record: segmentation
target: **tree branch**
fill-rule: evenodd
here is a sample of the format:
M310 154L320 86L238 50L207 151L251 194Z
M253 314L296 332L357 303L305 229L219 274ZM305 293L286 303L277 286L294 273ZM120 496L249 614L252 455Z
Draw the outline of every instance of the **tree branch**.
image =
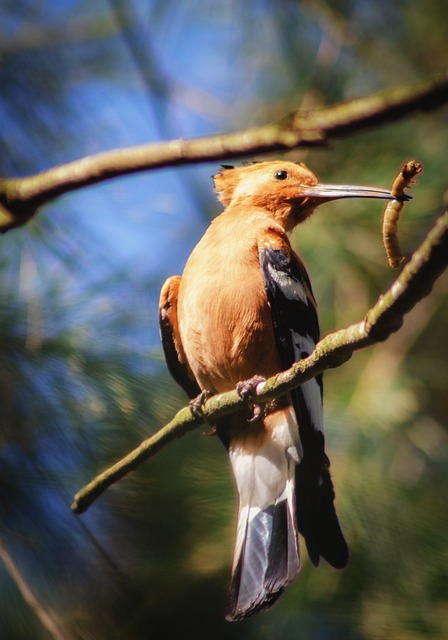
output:
M369 311L363 321L328 335L320 341L309 357L296 363L289 369L259 384L253 402L261 403L284 394L327 369L339 366L349 359L355 351L384 340L401 327L404 317L421 299L429 294L435 282L448 264L448 212L444 212L438 219L420 246L414 253L394 283ZM71 509L78 514L83 513L107 488L133 470L173 440L195 429L204 422L211 423L244 407L245 403L235 390L209 398L203 409L203 419L193 416L188 406L181 409L168 424L111 467L96 477L75 496Z
M48 170L30 177L0 180L0 233L27 223L42 206L60 195L116 177L158 168L247 156L276 151L287 151L297 147L324 146L329 139L357 132L366 128L394 121L418 110L432 110L448 102L448 79L444 75L416 85L399 87L310 112L297 111L274 123L233 133L147 144L123 149L114 150L86 157Z

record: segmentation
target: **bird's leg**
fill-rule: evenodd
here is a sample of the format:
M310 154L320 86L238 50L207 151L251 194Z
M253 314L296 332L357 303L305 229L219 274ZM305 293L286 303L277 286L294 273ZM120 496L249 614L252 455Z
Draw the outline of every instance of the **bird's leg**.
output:
M265 404L252 404L248 402L250 398L256 397L256 389L259 384L265 382L265 378L264 377L256 375L247 380L236 383L236 390L239 396L245 401L252 410L252 417L248 420L251 424L262 420L266 412Z
M188 403L192 414L195 418L203 419L203 406L207 400L209 398L214 394L210 391L206 390L202 390L199 394Z

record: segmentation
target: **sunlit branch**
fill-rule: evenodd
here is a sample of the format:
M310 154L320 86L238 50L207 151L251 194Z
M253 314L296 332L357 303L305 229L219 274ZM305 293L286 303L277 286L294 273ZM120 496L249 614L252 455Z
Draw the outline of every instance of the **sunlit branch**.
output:
M148 144L110 151L86 157L25 178L0 179L0 233L22 225L35 215L39 208L53 199L66 193L116 177L158 168L257 155L262 153L286 151L299 147L325 145L329 139L347 135L374 126L394 121L420 110L432 110L448 102L448 78L440 77L419 84L394 88L365 97L337 104L310 112L297 111L283 118L277 122L239 132Z
M313 352L308 358L296 363L289 369L258 385L253 402L258 404L284 394L327 369L339 366L349 359L355 351L384 340L401 327L405 315L423 298L429 294L435 282L448 265L448 212L444 212L438 219L420 246L413 254L401 273L391 286L378 300L361 322L330 334L320 341ZM80 515L109 487L172 441L195 429L204 422L211 423L244 407L245 403L234 390L211 398L203 406L203 418L194 417L188 407L182 408L168 424L111 467L96 477L76 495L71 509Z

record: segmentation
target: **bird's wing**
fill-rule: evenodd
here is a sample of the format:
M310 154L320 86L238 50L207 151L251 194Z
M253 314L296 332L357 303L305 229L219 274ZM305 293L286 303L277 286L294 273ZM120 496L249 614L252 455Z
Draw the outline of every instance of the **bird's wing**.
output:
M296 492L298 527L305 539L309 555L314 564L318 564L321 555L335 567L346 566L348 552L334 508L334 492L329 471L329 462L324 450L322 388L322 375L318 375L292 391L290 397L296 415L303 455L296 471ZM310 355L319 339L320 332L315 300L308 275L301 261L293 251L286 236L272 233L267 235L259 243L259 256L263 279L271 314L277 348L283 368L288 368L294 363Z
M192 372L187 360L180 337L178 326L177 308L178 292L181 280L181 276L174 276L165 281L161 291L159 306L159 322L161 338L165 356L168 368L173 378L184 390L190 398L196 398L201 391Z

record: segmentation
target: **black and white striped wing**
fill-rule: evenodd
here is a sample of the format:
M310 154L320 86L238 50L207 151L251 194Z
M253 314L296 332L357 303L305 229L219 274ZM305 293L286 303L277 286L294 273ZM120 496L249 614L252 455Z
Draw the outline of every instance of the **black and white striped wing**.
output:
M318 375L289 393L296 415L303 456L296 470L296 494L298 529L305 538L309 555L313 563L317 565L321 556L336 567L346 566L348 552L334 508L334 492L329 471L329 462L324 450L322 387L322 375ZM320 333L316 305L308 275L298 257L284 241L278 249L269 244L258 249L265 290L270 308L277 349L283 368L289 368L293 363L309 356L318 342Z
M270 308L278 352L284 369L290 367L293 363L309 356L319 340L320 334L316 305L308 275L300 260L293 252L280 249L262 248L260 252L260 260L265 288ZM298 398L301 416L307 427L319 432L323 432L322 391L322 376L320 375L301 386Z

